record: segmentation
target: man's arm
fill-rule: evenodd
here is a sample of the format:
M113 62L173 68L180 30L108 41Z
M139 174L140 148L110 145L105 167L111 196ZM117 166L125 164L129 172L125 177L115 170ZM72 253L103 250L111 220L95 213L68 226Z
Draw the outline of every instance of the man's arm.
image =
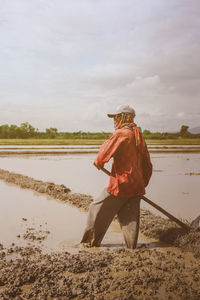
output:
M115 131L110 137L101 147L98 154L94 164L98 169L104 166L105 163L109 161L111 157L115 156L121 144L125 139L124 137L117 135L119 134Z

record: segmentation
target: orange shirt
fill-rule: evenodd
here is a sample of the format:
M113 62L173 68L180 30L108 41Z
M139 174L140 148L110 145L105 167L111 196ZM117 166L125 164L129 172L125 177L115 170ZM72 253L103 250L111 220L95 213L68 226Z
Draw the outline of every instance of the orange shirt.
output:
M124 197L128 197L141 196L145 194L145 188L147 185L152 174L152 166L146 144L142 136L142 134L140 131L140 135L144 144L142 148L136 145L135 135L132 130L124 127L115 131L101 147L97 157L95 161L96 166L103 167L106 162L113 158L113 162L109 184L107 191L115 196Z

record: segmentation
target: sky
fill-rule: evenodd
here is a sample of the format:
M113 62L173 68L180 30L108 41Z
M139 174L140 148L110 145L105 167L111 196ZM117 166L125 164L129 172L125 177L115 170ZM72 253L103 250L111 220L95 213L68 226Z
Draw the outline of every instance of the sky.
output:
M196 0L55 0L0 0L0 124L14 124L19 125L23 122L27 122L40 130L51 127L55 127L60 131L104 131L109 132L113 130L113 124L111 119L107 118L107 113L112 112L119 104L127 104L133 107L136 112L135 122L144 130L167 132L178 131L183 124L192 128L200 125L200 1Z

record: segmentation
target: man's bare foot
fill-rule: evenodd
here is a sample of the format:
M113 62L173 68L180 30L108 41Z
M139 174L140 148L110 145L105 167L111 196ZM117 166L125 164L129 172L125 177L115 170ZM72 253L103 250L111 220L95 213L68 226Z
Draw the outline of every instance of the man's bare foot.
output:
M91 247L90 244L86 243L81 243L83 242L77 244L73 247L78 248L82 248L80 249L85 248L90 248Z

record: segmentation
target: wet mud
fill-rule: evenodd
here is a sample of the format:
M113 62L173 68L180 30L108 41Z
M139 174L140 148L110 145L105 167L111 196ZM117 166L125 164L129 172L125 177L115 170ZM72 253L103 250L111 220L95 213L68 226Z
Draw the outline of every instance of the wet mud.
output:
M42 241L48 237L49 231L41 229L28 228L22 238L28 241L35 242L31 246L23 247L12 245L6 248L0 243L0 299L97 299L117 299L121 300L142 299L200 299L200 274L199 270L200 260L200 231L186 232L171 221L155 215L145 209L141 211L140 231L146 236L166 242L168 246L164 248L149 248L144 244L134 250L121 248L115 249L93 248L81 249L77 248L77 252L73 254L65 251L47 254L43 253L40 247ZM50 196L63 202L69 203L83 210L87 211L92 200L92 196L81 194L73 194L67 186L36 180L30 177L0 169L0 179L27 189L31 189ZM23 218L21 222L26 222L27 218ZM177 246L173 248L169 245Z
M0 299L77 299L104 300L151 299L180 299L185 300L200 299L200 283L199 262L190 256L186 259L182 254L160 249L152 249L142 248L131 250L121 248L113 250L108 249L104 250L94 249L80 250L75 254L71 254L67 252L44 254L36 247L16 247L5 249L1 246L0 255Z

